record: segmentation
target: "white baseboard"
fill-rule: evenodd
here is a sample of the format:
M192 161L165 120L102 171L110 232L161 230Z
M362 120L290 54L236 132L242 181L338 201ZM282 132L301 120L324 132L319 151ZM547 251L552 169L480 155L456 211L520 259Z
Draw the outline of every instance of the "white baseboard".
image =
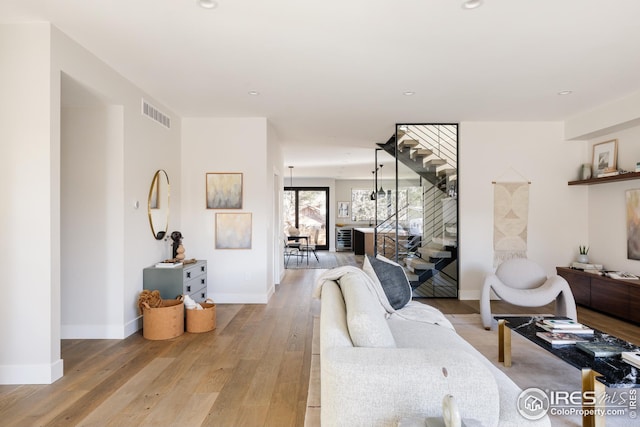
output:
M459 300L480 300L482 291L480 290L460 290L459 293ZM491 293L490 299L493 300L500 300L500 299L492 290Z
M461 300L480 300L481 294L481 290L459 290L459 295L458 299Z
M123 325L61 325L61 339L123 339L134 333L141 328L141 316Z
M142 329L142 314L134 319L126 323L124 327L124 334L125 338L133 334Z
M29 384L51 384L59 379L63 376L64 369L63 360L59 359L51 364L13 365L8 365L0 366L0 384L6 385Z
M275 284L271 286L271 287L267 293L267 302L269 301L274 294L275 292Z

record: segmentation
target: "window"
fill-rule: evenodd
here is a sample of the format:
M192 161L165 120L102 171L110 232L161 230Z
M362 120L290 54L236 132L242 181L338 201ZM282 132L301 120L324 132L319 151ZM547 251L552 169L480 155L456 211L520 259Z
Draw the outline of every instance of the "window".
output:
M375 215L375 201L371 200L372 189L352 189L351 201L352 213L351 221L366 221L373 222Z
M384 196L376 194L376 200L371 200L372 189L352 189L352 221L370 221L372 224L376 217L376 202L377 204L377 219L379 224L394 216L396 194L395 190L387 190ZM398 194L398 201L399 221L402 223L407 222L406 227L413 221L422 221L422 187L417 186L415 187L404 187L399 189Z

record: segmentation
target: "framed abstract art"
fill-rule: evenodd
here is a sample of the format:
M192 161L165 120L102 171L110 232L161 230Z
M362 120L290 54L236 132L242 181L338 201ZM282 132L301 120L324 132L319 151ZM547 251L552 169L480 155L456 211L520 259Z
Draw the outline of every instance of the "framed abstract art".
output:
M243 173L206 173L206 209L242 209L243 197Z

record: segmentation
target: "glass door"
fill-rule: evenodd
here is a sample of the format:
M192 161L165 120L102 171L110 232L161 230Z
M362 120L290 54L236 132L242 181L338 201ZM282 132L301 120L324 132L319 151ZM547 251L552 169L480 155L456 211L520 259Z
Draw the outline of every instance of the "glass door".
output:
M328 212L329 191L329 187L285 187L284 192L284 205L283 209L284 227L285 232L289 227L293 226L299 229L301 235L309 237L309 243L316 245L316 249L323 250L327 250L329 245L328 226L329 210Z

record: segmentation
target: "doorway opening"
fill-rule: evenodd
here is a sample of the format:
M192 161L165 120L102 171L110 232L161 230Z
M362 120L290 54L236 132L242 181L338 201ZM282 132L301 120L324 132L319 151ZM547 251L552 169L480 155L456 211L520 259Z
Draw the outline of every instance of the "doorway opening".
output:
M317 250L329 250L329 237L328 233L329 225L329 187L284 187L283 210L284 230L293 227L297 228L301 235L309 236L309 243L314 244Z

